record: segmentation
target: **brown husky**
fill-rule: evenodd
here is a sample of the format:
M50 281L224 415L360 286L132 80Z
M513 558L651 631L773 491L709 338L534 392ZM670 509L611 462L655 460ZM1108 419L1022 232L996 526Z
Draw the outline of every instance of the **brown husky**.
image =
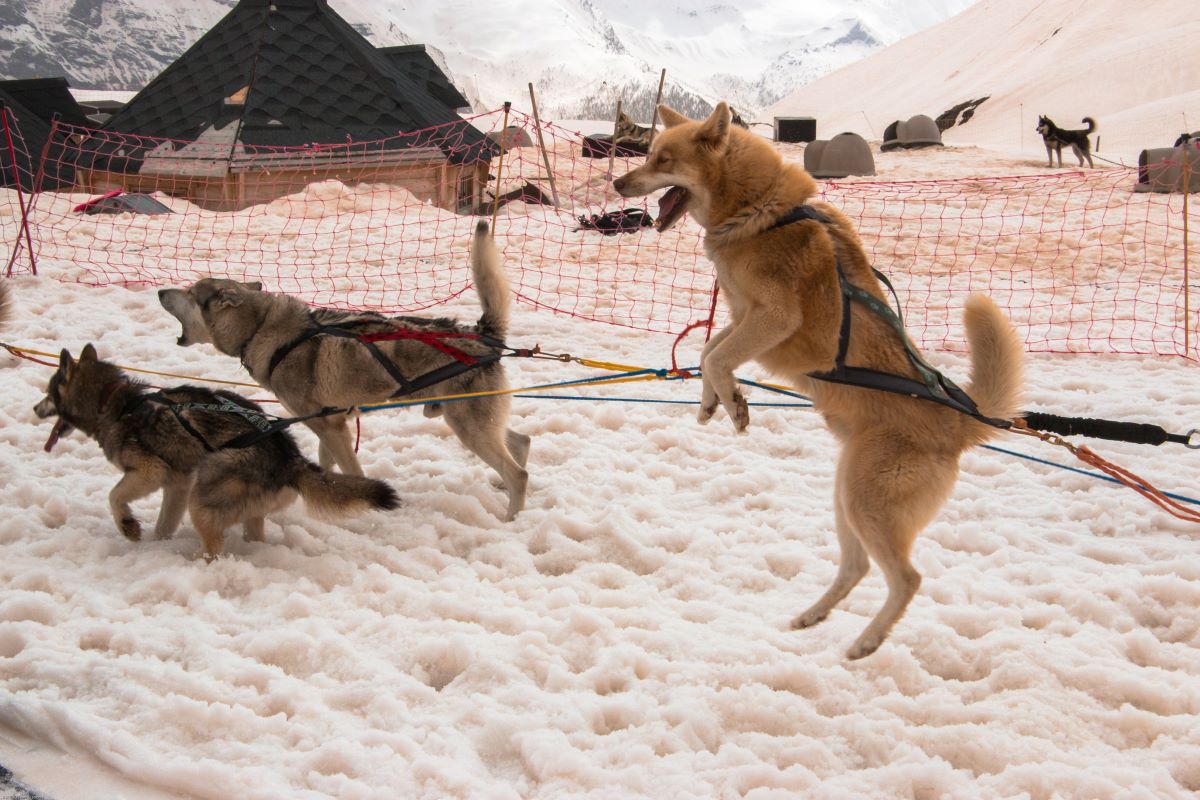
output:
M872 558L882 569L889 589L886 603L848 651L850 659L875 652L912 599L921 581L909 558L914 540L953 490L961 451L987 440L995 430L979 420L927 400L813 378L814 373L831 375L842 363L921 382L922 378L906 337L867 304L887 302L849 219L831 206L813 200L817 184L797 164L785 163L766 140L731 125L728 106L722 102L705 122L692 121L664 105L659 108L666 130L656 137L645 164L613 182L616 190L628 198L671 187L660 202L660 229L664 230L688 211L705 230L705 250L716 266L720 288L732 319L702 350L702 424L723 405L739 433L749 425L749 411L733 371L752 359L808 393L843 447L835 478L834 514L842 558L834 583L818 601L794 620L796 629L817 624L862 579ZM972 381L967 389L982 416L1007 419L1017 413L1022 369L1022 347L1008 321L989 299L975 295L966 302L965 323L972 354ZM842 328L846 309L850 314L850 326ZM848 286L843 294L839 272Z
M379 480L327 472L303 457L291 436L283 429L260 435L268 425L259 406L233 392L186 385L153 392L114 365L98 359L95 348L89 343L76 361L65 348L43 399L33 409L39 418L57 417L45 447L49 452L61 437L76 428L98 441L107 459L124 473L109 495L110 508L119 531L133 542L141 539L141 527L129 504L162 488L163 501L154 537L168 539L178 527L186 508L202 539L206 559L212 560L222 553L224 532L230 525L242 522L247 540L262 541L265 516L289 505L299 493L312 510L329 514L369 508L392 509L399 504L393 489ZM243 436L247 444L236 443Z

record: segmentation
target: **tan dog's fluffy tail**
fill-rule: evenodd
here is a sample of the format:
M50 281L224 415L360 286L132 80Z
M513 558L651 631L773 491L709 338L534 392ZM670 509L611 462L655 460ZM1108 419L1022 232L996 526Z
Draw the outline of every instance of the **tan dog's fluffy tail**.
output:
M1011 419L1019 413L1022 393L1023 377L1023 346L1009 320L990 298L983 295L973 295L967 300L964 312L964 322L971 355L971 379L966 391L978 404L980 412L985 416L1002 419ZM995 428L973 421L971 427L973 443L985 442L996 432Z
M391 510L399 506L400 501L392 487L381 481L361 476L331 472L323 469L314 464L309 464L298 472L296 488L303 498L308 509L316 515L328 517L340 512L376 509Z
M0 328L7 324L10 318L12 309L10 292L7 281L0 281Z
M503 340L507 332L510 314L511 300L509 285L487 223L481 220L476 227L471 253L471 266L474 283L483 311L478 323L480 332Z

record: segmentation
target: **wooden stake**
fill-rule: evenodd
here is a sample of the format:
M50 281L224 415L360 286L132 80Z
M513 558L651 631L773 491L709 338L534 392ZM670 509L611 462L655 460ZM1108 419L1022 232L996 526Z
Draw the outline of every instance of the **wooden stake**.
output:
M606 178L610 181L613 177L613 168L617 146L616 139L619 121L622 111L622 100L618 98L616 106L616 114L614 120L614 126L612 138L610 145L610 153Z
M533 84L529 82L528 87L535 124L535 128L539 147L548 176L553 202L556 208L559 207L559 199L557 194L554 176L544 141Z
M648 145L652 145L656 131L656 127L658 112L658 107L661 102L662 95L664 87L666 73L666 69L663 68L660 75L660 80L654 105L652 114L650 135Z
M496 180L496 187L494 195L492 219L492 235L494 236L496 232L496 221L498 213L503 163L504 153L504 137L502 133L499 143L499 151ZM502 131L506 130L508 126L509 114L511 107L511 101L505 101L503 108L504 112Z
M1189 209L1190 179L1190 166L1189 143L1185 142L1182 148L1183 154L1182 180L1183 198L1183 281L1184 316L1185 318L1184 335L1185 355L1190 353L1190 330L1192 322L1190 306Z

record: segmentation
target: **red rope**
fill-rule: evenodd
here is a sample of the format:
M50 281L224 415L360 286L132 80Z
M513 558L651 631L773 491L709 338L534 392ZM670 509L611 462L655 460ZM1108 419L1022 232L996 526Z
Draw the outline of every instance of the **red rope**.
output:
M1128 470L1112 463L1103 458L1086 446L1079 446L1075 451L1076 455L1085 463L1095 467L1119 482L1133 489L1171 515L1182 520L1200 523L1200 511L1181 504L1168 496L1144 479Z

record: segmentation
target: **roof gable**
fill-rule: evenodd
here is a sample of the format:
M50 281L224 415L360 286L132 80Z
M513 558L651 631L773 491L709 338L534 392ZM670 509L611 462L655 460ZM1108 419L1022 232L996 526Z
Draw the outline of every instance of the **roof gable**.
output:
M105 124L105 129L144 136L192 140L208 129L239 123L239 142L248 145L298 145L376 140L454 123L463 129L451 138L477 153L488 146L484 137L399 68L321 0L243 0L225 17ZM234 96L246 89L241 102Z

